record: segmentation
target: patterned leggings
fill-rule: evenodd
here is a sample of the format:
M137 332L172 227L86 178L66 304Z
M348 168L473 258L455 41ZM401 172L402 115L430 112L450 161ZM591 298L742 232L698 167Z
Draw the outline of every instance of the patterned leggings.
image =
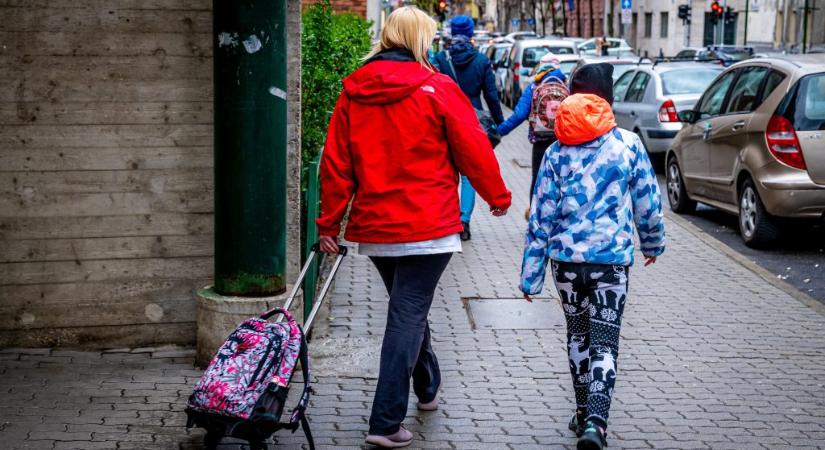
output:
M569 363L574 386L577 409L586 412L586 417L606 429L616 376L621 321L628 287L628 270L627 266L560 262L552 261L554 282L562 302L567 324L567 336Z

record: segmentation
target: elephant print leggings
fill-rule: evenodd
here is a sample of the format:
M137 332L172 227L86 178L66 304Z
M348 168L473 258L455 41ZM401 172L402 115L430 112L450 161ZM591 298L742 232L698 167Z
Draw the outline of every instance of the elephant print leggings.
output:
M621 321L628 288L628 266L557 262L553 260L552 265L554 282L560 296L567 324L567 338L569 362L575 393L577 409L586 412L586 418L606 429L616 376Z

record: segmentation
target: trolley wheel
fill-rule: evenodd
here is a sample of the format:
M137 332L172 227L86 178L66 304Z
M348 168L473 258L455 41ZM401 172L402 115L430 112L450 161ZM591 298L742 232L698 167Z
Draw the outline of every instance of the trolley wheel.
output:
M223 434L219 432L215 431L208 431L204 437L204 445L207 450L215 450L220 443L221 439L223 438Z

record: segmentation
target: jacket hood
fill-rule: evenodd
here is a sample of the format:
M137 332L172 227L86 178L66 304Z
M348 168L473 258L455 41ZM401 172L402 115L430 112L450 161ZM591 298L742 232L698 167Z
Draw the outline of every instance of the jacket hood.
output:
M597 95L591 94L575 94L568 97L560 104L556 113L555 126L555 134L562 145L580 145L594 140L604 135L616 127L615 119L610 104L605 100Z
M454 65L458 67L462 67L471 63L477 54L477 51L465 36L459 36L453 38L453 39L448 50L452 59Z
M536 81L540 82L545 82L548 78L553 77L557 78L564 83L567 83L567 78L561 69L555 69L550 71L543 74L540 73L536 75L536 77L541 79Z
M435 74L417 62L401 61L389 58L374 58L343 80L344 91L352 101L367 104L384 104L395 103L410 95L431 77Z

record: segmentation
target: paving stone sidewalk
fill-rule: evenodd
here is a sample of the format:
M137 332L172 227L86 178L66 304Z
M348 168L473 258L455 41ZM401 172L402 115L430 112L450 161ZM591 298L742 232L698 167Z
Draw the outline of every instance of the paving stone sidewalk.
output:
M633 267L619 360L619 375L610 426L610 449L782 449L825 448L825 316L809 308L739 264L673 220L667 220L668 250L654 267ZM431 315L434 344L443 373L442 406L437 412L420 413L411 408L405 425L417 436L412 448L521 449L574 448L575 440L565 426L574 408L563 334L554 292L545 292L534 308L548 317L533 328L497 328L472 328L465 305L484 299L503 299L502 317L523 306L517 287L529 179L529 148L524 130L516 130L497 150L504 175L515 199L510 215L493 219L479 200L473 222L473 238L451 262L437 291ZM102 352L8 349L0 351L0 389L4 408L0 412L0 448L66 449L129 448L153 449L200 448L201 432L184 429L183 404L200 372L192 368L191 349L124 349ZM353 252L337 277L325 326L318 329L312 343L316 394L310 409L317 447L333 449L362 448L377 371L377 357L385 319L386 292L369 260ZM277 436L277 448L300 448L304 439L298 434Z

